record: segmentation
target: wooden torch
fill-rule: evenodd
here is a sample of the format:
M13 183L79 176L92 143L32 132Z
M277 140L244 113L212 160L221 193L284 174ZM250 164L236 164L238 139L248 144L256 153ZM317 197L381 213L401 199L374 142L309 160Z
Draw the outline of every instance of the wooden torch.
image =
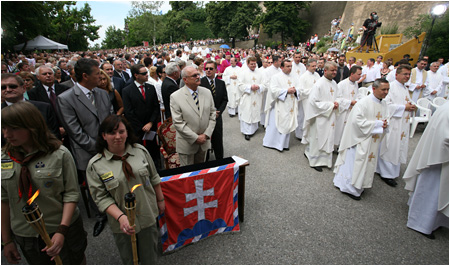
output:
M133 193L136 188L142 185L143 184L139 184L134 186L133 186L130 192L125 194L125 207L129 223L131 227L135 227L136 203L136 198L134 193ZM138 265L138 257L136 239L136 233L131 234L131 240L133 257L133 261L134 265Z

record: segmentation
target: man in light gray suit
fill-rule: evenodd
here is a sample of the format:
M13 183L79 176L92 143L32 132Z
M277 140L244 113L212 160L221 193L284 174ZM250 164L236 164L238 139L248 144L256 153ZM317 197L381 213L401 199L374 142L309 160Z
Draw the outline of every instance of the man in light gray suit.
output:
M96 153L95 146L100 124L106 117L112 113L112 106L107 92L97 87L100 81L100 71L98 62L92 59L83 59L77 61L75 68L75 72L77 83L70 89L59 95L57 99L57 113L63 126L69 137L71 150L74 157L81 180L81 183L86 180L86 168L89 161ZM99 235L106 224L106 215L99 212L97 207L90 197L90 204L97 216L97 222L94 227L94 236Z
M205 162L205 158L206 152L211 146L210 138L215 127L216 111L213 98L211 91L206 88L200 86L200 75L196 68L189 66L182 70L181 75L186 85L170 95L170 107L172 116L172 120L176 130L176 150L179 154L180 162L181 166Z

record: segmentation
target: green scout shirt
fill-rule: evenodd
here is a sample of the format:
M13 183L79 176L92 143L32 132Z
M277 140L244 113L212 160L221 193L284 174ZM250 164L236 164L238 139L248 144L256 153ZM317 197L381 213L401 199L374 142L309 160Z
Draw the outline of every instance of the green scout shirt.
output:
M35 200L42 211L48 234L54 233L60 224L63 213L63 204L66 202L79 202L79 191L77 173L75 163L72 156L65 146L61 145L59 149L47 155L31 160L28 165L33 185L36 189L40 189L40 194ZM1 201L9 203L10 209L10 213L11 227L14 234L23 237L37 237L38 233L28 224L22 212L22 208L27 204L24 196L19 202L18 185L21 169L21 165L13 161L6 153L2 152L1 159ZM77 206L74 212L72 219L71 224L79 217L79 210Z
M126 159L134 171L135 178L131 177L128 182L122 169L122 161L118 160L112 160L113 154L106 149L104 151L104 157L101 153L96 155L89 161L87 169L87 178L91 195L101 212L105 212L108 207L115 204L126 214L124 197L131 189L134 185L140 184L144 185L137 188L134 191L136 199L136 210L135 229L137 234L142 229L146 228L155 224L159 212L158 211L156 195L153 186L160 184L160 178L157 172L151 157L145 147L139 144L127 145L125 154L129 152L130 156ZM108 215L109 224L113 233L123 233L120 229L120 224L112 217Z

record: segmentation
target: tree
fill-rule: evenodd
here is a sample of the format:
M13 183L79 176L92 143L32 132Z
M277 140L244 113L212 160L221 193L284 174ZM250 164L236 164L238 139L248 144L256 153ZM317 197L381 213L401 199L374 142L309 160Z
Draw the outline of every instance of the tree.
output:
M163 36L165 36L165 38L170 40L170 36L172 36L174 42L184 40L186 39L186 30L191 24L191 22L186 19L183 12L179 12L171 10L165 16L165 24Z
M155 43L160 42L163 35L164 25L161 13L159 10L163 3L163 1L132 1L133 8L129 11L129 16L125 19L129 29L129 33L126 37L128 40L130 46L142 45L142 41L147 41L154 40Z
M188 1L170 1L170 6L171 4L172 11L183 11L187 9L196 9L197 7L197 6L194 2Z
M49 18L47 15L47 6L41 1L1 1L1 23L3 31L2 42L2 49L13 49L13 46L19 43L26 42L34 38L38 35L42 35L47 29L49 25ZM23 51L26 47L26 43L23 49Z
M285 1L268 1L263 3L266 8L266 12L260 15L255 22L262 25L265 32L271 37L276 33L280 33L283 47L287 38L292 38L295 44L303 36L310 25L310 23L299 17L300 11L304 10L309 11L311 2L297 1L293 2Z
M109 49L122 48L124 45L125 35L123 31L117 28L113 25L114 26L108 26L108 27L105 33L105 37L103 41L102 40L102 45L103 49Z
M235 38L245 37L249 35L248 29L250 29L253 23L256 18L257 14L261 12L261 8L258 6L258 2L248 1L220 1L218 2L209 2L206 6L206 13L207 15L206 24L217 37L227 38L232 38L232 47L235 48Z
M80 9L73 7L76 3L75 1L68 1L64 2L58 1L50 2L45 2L51 11L50 14L51 21L50 30L48 34L50 38L58 42L63 43L68 45L70 50L75 51L83 51L88 49L88 39L95 42L99 37L98 31L101 26L94 26L95 20L90 13L92 8L87 3Z
M436 60L441 57L448 58L449 50L448 42L449 38L449 13L448 9L443 16L436 19L430 36L425 37L429 39L425 41L428 45L426 52L430 59L430 63ZM423 32L426 32L428 35L431 28L432 19L430 14L420 14L413 25L405 29L403 33L407 38L411 38L419 35Z

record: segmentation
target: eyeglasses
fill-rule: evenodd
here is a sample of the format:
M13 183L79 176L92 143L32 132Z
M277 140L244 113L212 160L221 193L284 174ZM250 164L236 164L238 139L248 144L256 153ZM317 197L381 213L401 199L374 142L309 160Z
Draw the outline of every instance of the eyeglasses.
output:
M144 72L140 73L137 74L141 75L147 75L149 73L147 72Z
M195 74L187 77L190 77L195 78L200 76L200 74L196 73L198 74Z
M8 87L11 89L15 89L19 87L19 85L13 84L8 84L6 85L1 85L1 90L6 90L7 86Z
M210 70L211 71L215 69L216 68L209 67L211 68L205 68L205 70Z
M274 62L269 62L271 61L267 62L268 64L272 64Z

